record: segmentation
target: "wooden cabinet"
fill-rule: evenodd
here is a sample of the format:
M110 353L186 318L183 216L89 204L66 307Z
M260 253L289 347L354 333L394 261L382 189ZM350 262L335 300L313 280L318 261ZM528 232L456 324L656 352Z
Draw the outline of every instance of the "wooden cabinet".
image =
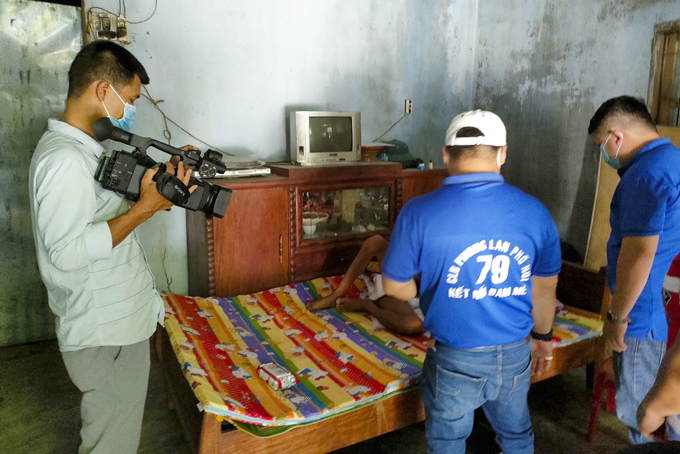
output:
M408 169L402 171L402 175L401 179L402 183L402 205L414 198L440 188L444 179L448 176L446 169L424 170Z
M417 196L438 188L446 174L445 170L402 170L398 163L362 163L353 165L312 167L288 165L271 165L272 175L247 179L215 180L211 182L233 189L231 201L224 219L206 219L202 213L187 212L187 221L190 294L200 296L215 295L228 296L256 292L268 288L318 277L344 273L366 238L377 233L388 237L403 203Z
M374 234L389 235L401 205L400 178L402 171L399 163L362 163L358 165L330 167L303 168L290 165L272 167L272 171L288 178L289 184L289 282L296 282L324 276L344 273L365 239ZM306 216L319 210L327 219L313 232L304 229L317 226L305 224ZM380 211L382 219L373 221L367 219L369 214ZM319 208L308 207L310 200L315 205L323 205Z
M252 292L288 283L288 233L287 188L278 178L267 177L244 180L217 180L212 182L231 188L233 192L227 212L223 219L206 219L203 213L187 212L188 257L189 261L189 291L191 295L207 296L212 295L234 295Z

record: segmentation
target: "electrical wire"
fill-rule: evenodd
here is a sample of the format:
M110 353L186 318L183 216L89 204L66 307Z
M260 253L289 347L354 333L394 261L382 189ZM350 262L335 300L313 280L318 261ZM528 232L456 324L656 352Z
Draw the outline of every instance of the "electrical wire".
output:
M375 142L376 142L383 137L390 131L402 120L409 114L407 113L406 112L403 116L394 123L381 135L372 141Z
M149 17L141 21L135 21L137 22L130 21L129 24L140 24L145 22L149 20L155 15L158 3L158 0L155 0L154 7L153 11ZM123 0L123 4L125 4L124 1L125 0Z
M96 33L95 32L92 26L93 24L93 17L92 8L90 8L87 12L87 31L90 35L90 36L93 41L97 39Z
M113 15L118 16L120 15L120 10L118 14L101 7L94 6L88 9L90 10L87 11L96 10L100 10Z
M125 0L119 0L119 11L117 14L111 11L101 7L96 6L92 6L92 7L88 9L88 14L92 10L100 10L113 15L118 16L127 16L126 5ZM143 20L139 21L129 21L129 24L140 24L146 22L152 18L155 14L157 9L158 0L154 0L154 7L153 11L150 16Z
M92 29L92 12L90 8L87 12L87 24L86 31L90 36L91 39L94 39L94 33Z
M165 129L164 127L163 135L170 145L170 143L172 136L168 123L172 124L191 137L212 149L219 151L224 154L230 156L237 156L233 154L222 150L200 139L192 134L166 115L164 111L160 108L159 104L165 101L163 100L157 100L153 99L145 85L143 85L144 91L147 93L141 95L153 104L156 109L160 112L163 118Z

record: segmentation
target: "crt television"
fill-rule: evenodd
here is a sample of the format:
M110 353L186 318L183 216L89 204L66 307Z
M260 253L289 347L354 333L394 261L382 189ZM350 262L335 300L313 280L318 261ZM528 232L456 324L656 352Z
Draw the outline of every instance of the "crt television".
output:
M360 112L306 111L292 111L290 115L290 152L291 160L302 165L338 164L356 162L361 159L361 135Z

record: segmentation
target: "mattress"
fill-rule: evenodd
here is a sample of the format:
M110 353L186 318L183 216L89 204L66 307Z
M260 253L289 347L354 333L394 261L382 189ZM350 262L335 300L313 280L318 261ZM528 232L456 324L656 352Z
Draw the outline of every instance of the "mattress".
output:
M602 335L603 322L599 318L598 314L592 314L592 317L584 315L580 313L571 312L566 308L558 312L555 317L553 324L553 348L563 347L587 339L597 337Z
M342 277L317 279L253 294L227 298L200 298L169 294L163 295L166 311L165 327L185 376L204 410L233 421L264 426L293 425L317 421L371 402L415 384L419 376L429 340L427 336L409 337L400 336L383 329L375 329L372 318L356 313L339 313L333 309L311 312L305 308L305 303L329 294ZM297 375L300 384L286 390L275 390L257 376L257 365L274 361ZM349 297L366 297L364 281L358 280L347 293Z
M333 309L311 312L306 309L305 303L329 295L341 280L341 276L312 280L248 295L204 298L164 293L165 327L177 358L202 410L219 416L252 433L273 434L294 425L310 423L348 411L401 391L417 383L430 339L424 335L413 337L401 336L379 327L369 315L357 313L340 313ZM557 348L600 335L602 331L602 321L562 310L555 317L553 345ZM273 361L295 374L300 384L286 390L275 390L257 375L257 365ZM358 279L347 292L348 297L368 297L363 279Z

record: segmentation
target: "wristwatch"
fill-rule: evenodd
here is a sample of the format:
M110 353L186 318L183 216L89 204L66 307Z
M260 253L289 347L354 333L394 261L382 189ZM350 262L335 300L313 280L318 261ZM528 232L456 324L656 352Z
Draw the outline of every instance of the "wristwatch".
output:
M620 317L614 313L610 310L608 310L606 314L606 321L615 324L624 324L631 323L631 319L627 317L624 318Z
M530 333L532 338L538 340L547 342L551 342L553 337L553 332L552 327L549 332L544 334L538 333L532 330L531 331Z

